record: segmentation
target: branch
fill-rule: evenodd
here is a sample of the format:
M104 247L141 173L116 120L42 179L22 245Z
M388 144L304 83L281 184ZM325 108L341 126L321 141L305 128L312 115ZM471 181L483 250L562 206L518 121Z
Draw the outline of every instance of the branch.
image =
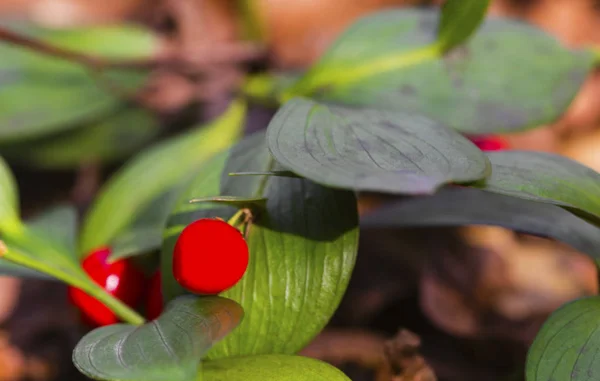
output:
M159 61L146 59L140 60L111 60L104 58L88 55L50 45L40 41L27 37L21 35L4 28L0 26L0 40L38 52L77 63L98 70L108 67L123 68L137 68L147 66L152 66L163 63Z

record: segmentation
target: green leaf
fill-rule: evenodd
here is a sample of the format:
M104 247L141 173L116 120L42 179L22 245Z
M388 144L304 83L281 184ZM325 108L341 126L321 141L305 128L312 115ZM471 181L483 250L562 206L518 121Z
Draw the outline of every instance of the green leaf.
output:
M332 101L352 106L364 106L426 115L466 134L484 134L517 131L552 122L564 113L593 67L594 57L590 51L576 51L567 49L554 38L537 28L514 20L495 18L486 20L473 38L462 47L443 57L436 43L439 12L432 9L411 10L403 9L376 13L363 17L344 32L315 66L301 79L280 97L285 101L294 96L311 96L319 100Z
M393 228L463 226L468 225L485 225L498 226L533 235L551 238L561 241L596 259L600 259L600 229L558 206L492 193L470 188L447 188L431 196L407 198L384 207L368 214L361 219L361 228Z
M466 42L477 29L483 20L490 4L490 0L448 0L443 4L440 24L438 30L438 38L437 43L442 52L446 52L453 48Z
M101 78L97 78L88 67L7 43L0 43L0 119L0 142L12 142L30 139L52 133L69 130L88 122L93 122L119 108L126 101L97 82L110 80L126 91L133 92L143 84L148 74L147 70L129 70L107 69L102 72ZM34 27L28 24L19 24L16 28L10 27L23 35L39 39L54 46L114 59L133 59L150 58L158 52L159 41L152 32L138 28L123 26L99 27L64 30L51 30Z
M356 258L358 235L356 201L353 193L324 188L305 179L267 176L231 177L227 173L241 171L269 171L276 167L267 150L264 133L257 133L245 139L231 150L216 157L197 173L196 178L185 191L167 225L162 255L163 293L167 300L185 292L172 277L172 251L178 236L185 226L197 219L216 216L227 219L235 212L236 208L201 203L189 204L189 198L220 194L244 197L263 197L267 199L265 210L257 215L249 229L247 240L250 251L250 262L247 272L239 283L222 295L237 301L244 307L247 316L238 329L209 352L208 358L214 359L227 357L277 353L292 354L304 347L326 324L339 304L348 283Z
M15 144L8 144L0 148L0 152L10 159L21 162L41 168L56 169L69 169L79 166L83 162L97 161L104 163L111 163L121 159L145 146L158 135L161 129L157 119L149 112L143 109L130 107L118 111L114 114L87 126L34 140L29 140Z
M78 226L78 214L76 208L68 204L61 204L48 209L43 213L28 221L28 225L36 234L40 234L51 239L66 249L75 257L76 249L76 241Z
M75 251L75 242L77 230L77 217L75 208L70 205L59 205L48 210L32 219L27 224L34 234L40 234L51 240L61 247L64 251L74 255ZM3 258L0 258L0 274L26 278L50 279L54 279L47 274L13 263ZM10 248L22 251L24 250L13 243Z
M91 378L102 380L135 381L193 381L197 374L201 358L212 345L221 339L237 326L243 317L243 309L236 303L228 299L217 297L204 297L184 296L170 303L163 314L156 320L139 327L122 324L113 325L97 329L86 335L75 348L73 355L74 364L82 373Z
M231 358L205 362L203 366L203 381L350 381L348 377L338 369L324 362L306 357L282 355L260 355L254 356Z
M0 230L12 229L21 224L20 220L19 205L19 196L16 182L13 174L10 168L4 159L0 156Z
M425 194L434 192L441 185L451 182L468 182L482 179L489 174L489 164L484 154L471 142L456 132L426 118L408 114L362 109L353 109L336 106L330 106L303 99L294 99L281 108L268 126L267 138L270 150L276 160L283 166L320 184L338 188L404 194Z
M107 244L124 232L137 216L155 200L184 182L201 164L216 153L234 143L241 135L246 109L244 101L236 100L226 113L206 127L195 129L185 134L161 143L135 157L109 180L92 206L83 224L79 247L81 255L97 247Z
M2 239L9 250L1 258L13 263L50 276L82 290L103 303L123 319L133 324L139 324L143 322L143 318L120 301L107 292L90 278L82 268L74 252L70 250L61 240L48 235L48 231L37 226L32 227L21 225L4 233Z
M566 380L573 381L589 381L598 379L600 375L600 369L597 354L600 350L600 325L598 318L600 311L600 297L593 296L568 303L553 313L544 324L529 350L526 367L526 381Z
M485 190L531 200L550 203L565 207L583 215L593 216L596 220L600 220L600 174L592 169L565 157L555 154L530 151L499 151L487 153L492 165L492 174L480 187Z
M161 247L162 243L162 233L164 227L162 226L136 227L120 235L111 242L111 253L109 259L110 262L143 254L147 254Z

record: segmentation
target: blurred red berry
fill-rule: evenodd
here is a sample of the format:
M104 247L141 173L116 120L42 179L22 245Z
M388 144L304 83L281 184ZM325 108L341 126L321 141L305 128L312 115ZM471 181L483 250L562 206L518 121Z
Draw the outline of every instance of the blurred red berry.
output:
M509 149L509 145L507 141L503 138L498 136L483 136L479 137L471 137L469 138L480 150L485 151L495 151L500 150Z
M107 260L111 252L110 248L104 247L91 252L83 261L82 266L91 279L101 286L109 293L130 307L134 307L140 300L143 294L144 280L144 274L135 268L126 258L109 264ZM78 307L81 312L83 321L90 326L103 326L118 323L119 319L114 313L101 302L78 288L70 286L68 291L71 302Z
M234 286L242 277L247 269L249 257L247 244L241 232L226 222L218 219L211 219L207 218L196 221L186 227L179 236L174 249L173 258L173 274L175 278L184 288L193 293L200 294L218 294Z
M154 320L159 317L162 312L163 308L163 298L162 289L161 274L159 270L149 279L149 285L147 293L146 306L146 317L150 320Z

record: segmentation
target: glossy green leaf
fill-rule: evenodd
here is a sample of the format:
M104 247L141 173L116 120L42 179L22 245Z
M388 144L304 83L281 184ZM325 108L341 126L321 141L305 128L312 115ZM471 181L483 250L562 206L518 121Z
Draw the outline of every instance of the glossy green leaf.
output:
M68 130L96 120L118 109L125 101L120 93L116 93L100 82L109 80L125 92L133 92L143 84L148 74L147 70L128 70L107 69L94 75L88 67L10 44L0 42L0 55L3 59L0 63L0 142L4 143L31 139L46 135ZM150 58L157 52L159 41L150 31L137 28L120 26L87 28L66 30L48 30L19 24L16 30L21 34L39 39L55 46L115 59Z
M532 26L509 19L491 18L485 21L475 35L462 47L442 57L436 43L439 12L432 9L402 9L371 14L362 18L344 32L315 66L300 80L281 96L284 100L300 95L355 106L366 106L426 115L466 134L483 134L516 131L534 127L554 121L565 111L580 88L593 66L594 57L590 51L569 50L548 34Z
M447 0L442 7L442 12L440 22L438 29L438 38L437 43L443 53L451 49L464 43L471 35L475 33L485 16L491 0Z
M527 199L559 205L575 211L580 214L593 216L600 220L600 174L592 169L565 157L555 154L530 151L499 151L497 152L489 152L488 156L492 164L492 175L481 184L481 188L489 191Z
M231 358L205 362L203 366L203 381L350 381L348 377L338 369L324 362L306 357L283 355L260 355L254 356Z
M212 345L221 339L237 326L243 317L243 309L233 301L218 297L205 297L183 296L167 305L165 312L156 320L139 327L122 324L108 326L97 329L86 335L75 348L73 355L74 364L83 374L94 379L126 381L194 381L197 374L201 358Z
M18 191L16 181L10 168L3 158L0 156L0 230L10 229L20 224L19 201Z
M249 229L247 239L250 251L250 261L247 272L239 283L222 295L237 301L244 307L246 318L238 329L210 351L207 358L215 359L227 357L277 353L292 354L304 347L326 324L337 307L344 293L355 262L358 236L356 201L353 193L324 188L305 179L267 176L231 177L227 173L241 171L268 171L276 167L267 150L264 133L258 133L249 137L234 147L229 155L224 152L198 172L195 179L185 191L167 225L162 256L163 292L167 300L185 292L170 275L173 248L180 233L186 225L200 218L217 216L227 220L237 208L200 203L190 204L188 199L216 194L266 198L266 209L257 215Z
M125 108L104 119L86 126L35 140L14 144L9 144L0 148L0 152L10 159L21 162L41 168L56 169L69 169L79 166L83 162L92 162L111 163L121 159L145 146L158 135L161 129L157 119L148 111L138 108Z
M526 367L526 381L548 381L552 380L563 381L588 381L597 380L600 376L600 364L597 355L600 350L600 323L598 319L600 312L600 297L594 296L571 302L563 306L552 314L542 327L529 350Z
M121 233L125 232L129 225L155 200L184 182L205 161L216 153L234 143L241 135L246 108L245 103L239 100L234 102L226 113L206 127L198 128L182 135L161 143L135 157L109 180L92 206L84 222L80 239L80 253L84 253L96 247L109 243Z
M456 132L426 118L408 114L362 109L354 109L326 105L299 98L287 103L274 117L268 127L267 139L270 151L279 163L292 171L323 185L339 188L402 194L425 194L434 192L441 185L451 182L468 182L482 179L489 174L489 164L484 154L471 142Z
M431 196L407 198L384 207L368 214L361 219L361 227L366 228L393 228L462 226L467 225L485 225L498 226L533 235L551 238L563 242L596 259L600 259L600 229L558 206L492 193L470 188L447 188Z

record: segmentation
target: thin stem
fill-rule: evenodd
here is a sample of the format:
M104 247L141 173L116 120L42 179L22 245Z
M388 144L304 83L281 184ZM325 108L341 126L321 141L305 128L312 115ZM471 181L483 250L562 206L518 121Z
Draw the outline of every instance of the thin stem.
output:
M2 27L0 27L0 40L32 50L52 56L81 64L85 66L93 68L97 70L108 67L123 68L138 68L146 66L152 66L160 63L160 61L144 59L142 60L112 60L80 53L71 50L65 49L47 44L41 41L26 37Z
M246 212L245 209L239 209L227 222L228 224L235 227L241 220L244 215L245 217Z

